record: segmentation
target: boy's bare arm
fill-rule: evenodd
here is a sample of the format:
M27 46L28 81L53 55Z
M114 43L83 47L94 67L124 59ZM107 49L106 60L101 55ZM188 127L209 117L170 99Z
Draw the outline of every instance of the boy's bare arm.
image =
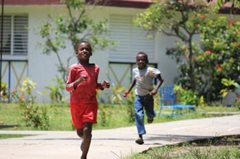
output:
M67 90L71 92L73 90L75 90L79 83L83 82L81 81L86 81L87 80L87 76L82 76L80 77L76 80L71 83L66 84L66 86Z
M131 84L128 90L126 91L125 92L123 96L126 97L127 97L127 96L131 91L133 87L134 87L136 83L136 79L134 79Z
M82 82L82 81L86 81L88 77L86 76L82 76L80 77L75 81L73 83L73 87L76 88L78 84Z
M105 79L103 83L97 83L97 89L104 90L105 88L109 88L110 87L110 83L107 81Z
M158 79L158 82L156 86L149 94L153 96L156 94L157 94L158 90L163 83L164 81L161 76L161 74L159 74L155 77Z

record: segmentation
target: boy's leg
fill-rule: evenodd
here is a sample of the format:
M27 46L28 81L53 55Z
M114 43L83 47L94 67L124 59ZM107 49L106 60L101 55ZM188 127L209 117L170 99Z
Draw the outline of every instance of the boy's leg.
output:
M139 136L137 140L135 141L136 143L141 145L145 143L144 142L143 138L141 134L139 134Z
M77 129L77 135L81 138L83 138L83 129Z
M88 151L91 143L92 133L92 123L86 123L85 122L84 127L82 130L82 138L83 138L81 146L82 154L81 159L86 159L87 157ZM78 135L81 135L81 131L80 130Z
M142 135L145 134L146 134L146 132L144 124L144 114L143 107L141 99L141 97L137 96L135 98L134 106L135 114L135 118L137 129L139 136L139 137L136 141L136 143L140 144L144 144L143 143Z
M147 95L148 96L144 96L144 105L146 113L148 120L147 118L148 123L152 123L153 122L153 118L157 115L155 115L154 106L154 101L153 96Z

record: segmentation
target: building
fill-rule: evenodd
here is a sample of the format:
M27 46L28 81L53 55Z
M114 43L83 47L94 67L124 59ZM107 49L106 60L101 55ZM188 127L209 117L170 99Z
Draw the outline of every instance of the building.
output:
M49 14L53 17L66 13L64 6L57 0L5 0L4 9L4 21L2 67L2 81L8 84L8 90L12 91L18 88L20 84L24 79L29 78L37 83L37 89L40 93L46 91L45 87L48 85L54 84L53 79L58 74L56 65L57 61L55 55L43 55L43 48L39 45L44 40L40 38L39 28L47 21ZM95 20L99 20L103 18L107 18L109 22L109 38L117 42L118 46L114 49L101 51L96 50L91 58L92 62L97 63L101 69L99 80L100 82L107 78L113 86L119 84L127 88L131 80L131 69L135 63L135 57L137 52L142 51L148 53L150 63L157 67L161 70L165 83L169 84L173 83L174 78L177 74L176 65L174 61L165 55L166 48L171 47L174 42L174 39L162 36L151 39L146 37L146 32L134 26L131 19L138 13L143 12L152 2L152 0L109 0L107 4L95 6L93 10L89 10L89 15ZM70 56L74 54L73 49L70 47L61 51L61 56L68 58ZM43 93L44 94L38 96L38 102L45 102L49 101L48 95ZM72 63L76 62L74 58L71 62ZM86 0L86 2L91 2L91 0Z

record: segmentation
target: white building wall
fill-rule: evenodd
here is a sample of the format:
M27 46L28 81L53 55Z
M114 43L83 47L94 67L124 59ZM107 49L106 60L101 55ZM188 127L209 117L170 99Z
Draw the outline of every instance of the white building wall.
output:
M174 82L174 78L176 78L178 71L177 73L177 68L175 60L174 60L169 56L166 55L166 49L171 47L175 45L174 44L176 40L175 38L166 36L167 35L158 35L157 39L155 42L155 47L156 45L155 51L156 57L157 55L156 61L157 59L158 66L162 74L162 78L164 79L164 84L173 84Z
M48 19L48 15L51 15L52 17L57 16L61 14L65 14L64 8L61 6L54 6L50 5L48 6L28 6L24 7L16 6L7 6L5 10L6 14L28 13L29 17L29 47L27 59L28 59L28 72L29 76L33 81L37 83L37 89L40 93L46 91L45 86L52 84L54 84L53 79L58 74L56 65L58 60L54 54L48 55L42 54L43 50L39 44L43 41L39 33L41 25L45 23ZM165 79L165 83L173 83L173 79L177 74L175 62L165 55L166 48L172 46L173 40L167 37L162 36L155 39L154 60L149 62L157 63L162 73L163 78ZM106 17L108 20L111 14L128 15L135 15L143 11L142 9L123 8L111 7L99 7L95 8L91 7L93 10L89 10L89 15L94 18L92 19L99 20ZM99 83L108 78L108 73L109 69L108 66L109 54L110 50L95 50L91 58L91 62L98 64L100 67ZM73 54L73 50L71 46L66 49L61 51L61 56L66 59ZM38 96L38 102L49 102L48 94L43 94ZM76 62L76 59L74 59L70 62L72 63Z

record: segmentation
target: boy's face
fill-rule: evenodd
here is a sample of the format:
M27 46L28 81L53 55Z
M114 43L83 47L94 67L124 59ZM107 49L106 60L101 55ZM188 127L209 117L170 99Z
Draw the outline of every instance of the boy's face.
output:
M137 54L136 61L139 69L142 69L146 67L147 63L147 57L143 54L139 54L138 56Z
M77 50L76 51L76 55L78 59L78 60L85 61L89 60L90 56L92 55L91 48L87 43L80 43L78 46Z

